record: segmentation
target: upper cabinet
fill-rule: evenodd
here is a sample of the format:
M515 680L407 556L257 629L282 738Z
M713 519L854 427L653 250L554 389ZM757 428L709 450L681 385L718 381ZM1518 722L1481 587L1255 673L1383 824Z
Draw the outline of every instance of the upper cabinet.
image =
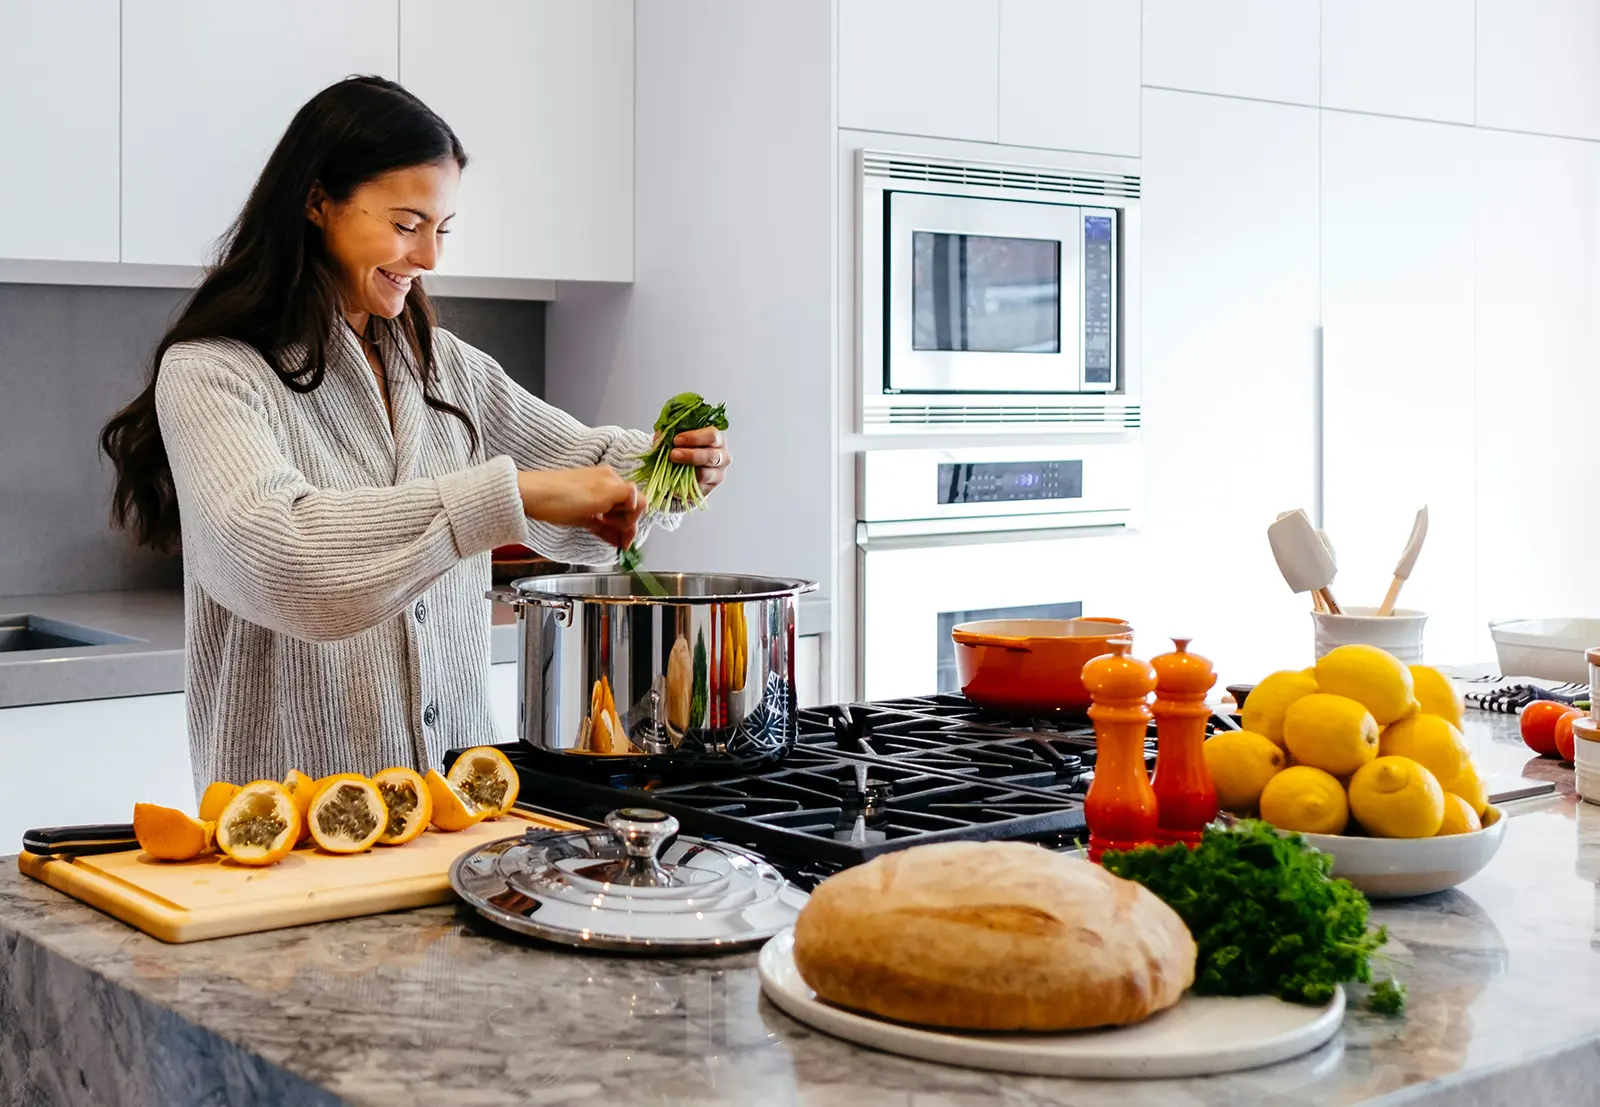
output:
M1482 126L1600 140L1600 4L1600 0L1477 0L1477 123Z
M122 262L195 265L208 261L295 113L318 90L350 74L398 75L399 27L396 0L277 0L270 4L219 4L211 0L123 0L122 99Z
M451 124L466 148L470 163L463 176L457 216L439 268L442 273L489 277L629 281L633 275L633 2L622 0L401 0L400 80Z
M838 16L838 119L844 128L995 142L999 137L999 76L1001 0L840 0Z
M999 12L999 141L1006 144L1135 156L1140 153L1140 12L1138 4L1120 0L1001 0Z
M1143 0L1143 83L1147 85L1316 106L1319 101L1319 24L1320 0Z
M118 0L0 0L0 212L0 257L111 262L118 260Z
M1328 107L1381 114L1471 124L1474 119L1474 6L1461 0L1341 0L1321 6L1321 103Z

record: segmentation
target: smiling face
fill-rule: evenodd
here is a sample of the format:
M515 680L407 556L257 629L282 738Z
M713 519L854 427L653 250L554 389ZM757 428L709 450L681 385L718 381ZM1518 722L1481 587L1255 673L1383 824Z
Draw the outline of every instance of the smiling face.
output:
M392 170L356 188L346 201L334 201L318 188L308 200L307 218L321 229L327 250L339 272L344 314L354 328L364 333L368 317L396 318L401 313L413 281L437 265L455 207L461 172L453 160Z

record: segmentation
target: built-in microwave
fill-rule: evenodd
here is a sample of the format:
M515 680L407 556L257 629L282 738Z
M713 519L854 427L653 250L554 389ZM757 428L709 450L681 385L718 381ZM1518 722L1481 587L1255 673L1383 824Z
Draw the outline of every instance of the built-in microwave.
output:
M1005 425L1036 429L1134 429L1138 427L1137 310L1138 181L1137 177L958 162L860 151L861 431L968 426L988 432Z

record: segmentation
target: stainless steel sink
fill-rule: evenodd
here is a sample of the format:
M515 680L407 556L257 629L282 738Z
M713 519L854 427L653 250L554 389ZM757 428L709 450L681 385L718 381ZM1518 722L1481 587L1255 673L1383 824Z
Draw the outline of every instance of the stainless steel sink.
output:
M55 650L138 642L139 639L29 614L0 614L0 654L28 651Z

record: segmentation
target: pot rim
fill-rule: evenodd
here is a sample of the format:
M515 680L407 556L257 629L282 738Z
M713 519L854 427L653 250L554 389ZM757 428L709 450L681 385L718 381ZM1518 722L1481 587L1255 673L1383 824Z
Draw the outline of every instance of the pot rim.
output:
M594 581L635 578L640 574L627 572L571 573L518 578L510 583L520 601L530 603L592 602L628 605L664 606L681 605L702 606L792 598L818 589L818 582L794 578L767 577L733 573L655 572L651 574L658 582L678 581L694 577L731 577L764 584L761 590L734 594L697 596L609 595L595 590Z

